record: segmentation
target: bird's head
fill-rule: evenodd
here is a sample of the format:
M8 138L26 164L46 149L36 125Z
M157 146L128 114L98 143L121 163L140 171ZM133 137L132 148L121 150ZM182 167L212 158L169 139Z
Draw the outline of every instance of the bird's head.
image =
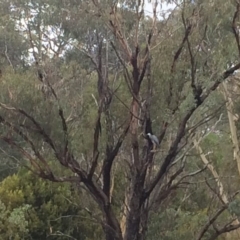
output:
M151 134L151 133L147 133L147 134L150 138Z

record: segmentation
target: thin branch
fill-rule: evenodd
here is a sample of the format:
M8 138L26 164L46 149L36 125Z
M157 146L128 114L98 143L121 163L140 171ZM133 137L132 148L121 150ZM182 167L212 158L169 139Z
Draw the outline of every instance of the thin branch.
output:
M117 7L118 6L114 5L111 10L110 16L109 25L108 25L111 30L115 36L119 41L121 45L124 50L126 55L128 56L128 60L130 61L132 57L132 51L131 51L126 39L122 31L120 22L119 21L117 14Z
M6 38L5 40L5 55L9 63L13 70L14 68L14 67L9 57L8 53L8 49L6 41Z
M6 104L0 103L0 106L7 110L19 112L21 114L31 121L36 127L37 128L37 132L41 135L42 135L45 142L50 145L50 146L57 155L57 152L55 144L48 134L46 132L36 120L36 119L31 116L24 110L19 108L11 107L7 106Z
M239 31L239 27L237 21L239 19L240 11L240 3L238 2L237 2L235 14L234 14L232 22L232 26L233 34L234 34L237 45L239 55L240 57L240 44Z
M204 226L198 235L196 239L197 240L201 240L205 234L208 230L209 228L217 219L227 208L228 210L228 207L230 203L226 204L224 204L209 220ZM225 226L222 230L222 231L219 235L218 233L218 232L211 237L210 238L209 240L211 240L216 239L216 234L218 234L217 236L218 236L223 233L224 233L224 229L226 233L228 229L230 231L234 230L236 229L232 227L228 228ZM239 191L237 192L233 195L233 199L239 192ZM239 227L238 225L237 229Z
M240 68L240 63L238 63L238 64L230 68L223 73L205 93L201 98L201 102L198 102L187 112L179 126L176 137L172 144L166 157L159 171L148 188L144 191L143 195L143 199L147 199L154 188L167 171L168 167L175 158L178 151L178 146L185 135L186 129L186 125L188 121L192 115L199 107L203 102L210 94L212 92L216 89L223 80L232 75L235 71L236 70Z
M205 92L201 98L202 98L202 102L203 101L208 97L210 93L214 91L219 85L222 81L226 79L230 76L237 70L240 68L240 63L239 63L234 66L228 69L218 78L217 79L213 84L208 90L208 91Z
M115 97L122 103L120 104L124 104L123 105L131 114L133 116L139 120L142 121L144 120L135 115L134 114L128 106L114 93Z
M191 33L192 27L193 27L192 24L190 24L186 27L185 28L185 34L181 43L179 47L174 56L173 62L171 68L171 72L173 73L175 71L176 65L177 62L183 49L184 45L186 42L188 38ZM182 14L184 17L184 12ZM192 17L194 13L195 12L193 12Z
M104 161L102 169L103 177L103 190L108 197L110 197L110 190L111 174L111 170L113 162L116 157L123 142L128 132L130 125L130 121L127 126L122 133L118 139L118 140L115 146L112 150L113 151L109 152Z
M132 84L130 75L127 67L124 61L121 57L119 53L116 48L116 47L112 41L110 43L116 55L119 60L125 71L126 76L125 80L126 78L126 82L128 87L132 94Z
M213 234L212 235L208 240L214 240L216 239L221 235L225 233L233 231L239 228L240 228L240 223L238 224L236 224L226 225L220 229L217 229L215 233ZM232 222L234 221L233 219Z
M93 158L91 167L89 171L88 178L91 179L94 173L97 166L99 154L98 148L99 138L101 131L101 111L99 107L98 116L95 125L94 137L93 148Z
M30 138L25 134L18 128L12 124L7 121L0 115L0 123L1 123L8 127L8 128L12 130L19 136L27 143L31 146L31 148L36 156L44 165L46 169L50 174L51 172L49 166L46 161L37 149L36 147ZM18 145L14 143L11 139L4 137L6 138L3 138L5 142L9 143L10 145L14 145L15 147L19 147ZM21 151L24 152L27 157L27 152L25 151ZM29 154L28 158L31 160L32 160ZM37 168L39 167L38 165Z
M228 207L227 203L226 205L223 205L213 216L205 225L197 237L196 240L201 240L202 238L209 228L216 220Z

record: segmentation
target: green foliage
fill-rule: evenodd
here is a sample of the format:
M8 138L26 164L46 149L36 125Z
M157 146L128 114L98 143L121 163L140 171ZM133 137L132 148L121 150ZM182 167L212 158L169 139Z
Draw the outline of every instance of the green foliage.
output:
M172 208L168 208L167 210L160 214L153 214L150 225L147 240L153 240L159 237L168 240L173 240L177 239L181 240L188 239L194 239L197 233L198 227L205 223L208 220L206 215L207 209L203 209L198 211L194 213L186 211L181 211L181 209L176 210Z
M231 202L229 206L229 209L233 215L234 213L239 219L240 215L240 199L238 199L240 198L236 199L232 202Z
M91 209L90 203L82 202L84 198L78 197L82 195L78 190L68 184L55 184L37 178L29 172L25 170L21 170L19 173L8 177L1 182L0 187L1 219L1 226L0 237L3 239L13 239L12 236L15 236L14 240L21 239L59 239L56 234L59 233L63 234L61 239L68 239L66 236L68 235L80 240L86 240L97 235L101 236L101 232L97 224L93 230L92 222L90 226L89 214L84 210L85 206Z
M31 207L30 205L26 204L22 205L21 207L13 208L12 210L8 210L3 202L0 201L0 229L1 227L0 233L0 237L4 239L8 239L19 240L24 238L25 239L28 235L28 220L27 222L25 215L26 217L27 212Z
M99 104L109 96L98 96L98 80L104 75L108 84L106 89L113 94L108 111L114 140L111 144L115 144L126 123L131 116L131 103L134 98L129 88L132 83L132 65L124 50L109 29L109 14L115 1L101 1L101 12L91 1L29 0L10 0L0 6L0 62L3 67L0 79L0 101L3 105L0 109L0 114L11 126L1 124L0 133L1 139L0 166L2 170L0 177L0 239L69 239L68 235L79 240L103 239L103 234L99 222L102 218L101 210L86 191L80 190L78 186L65 183L53 183L41 180L29 172L22 169L16 173L19 166L26 163L24 152L32 154L30 140L46 160L57 176L75 176L76 172L67 169L56 161L56 155L43 138L36 126L23 112L27 113L35 119L54 142L57 149L63 150L56 153L64 156L66 138L59 112L61 106L68 128L68 148L83 170L87 172L93 159L94 133ZM159 136L163 128L163 123L168 123L168 128L160 150L154 155L152 173L148 177L151 181L162 164L176 135L182 120L188 111L196 105L191 82L194 74L197 85L201 85L204 91L216 81L221 74L239 59L231 24L235 9L233 4L226 0L214 1L201 0L197 1L187 1L183 8L177 7L171 14L168 20L158 19L153 34L153 43L150 47L150 61L137 99L141 109L138 119L138 136L139 144L135 148L141 150L146 147L146 139L141 136L146 124L142 119L150 116L153 131ZM219 203L210 187L218 190L218 186L210 171L186 179L183 191L176 191L174 197L170 197L155 206L156 211L149 214L148 240L162 239L166 240L183 239L194 239L214 211L218 209ZM219 174L227 193L235 192L239 185L239 177L234 161L226 111L222 108L224 101L222 94L216 91L193 114L186 125L186 136L193 128L197 136L208 133L201 143L202 149ZM137 1L118 1L119 6L117 16L129 48L135 53L135 38L139 39L139 56L144 56L146 49L146 40L152 29L152 20L145 15L140 21L139 28L136 32L137 18L135 12ZM124 198L131 178L132 150L130 133L126 138L113 165L111 183L114 187L111 202L115 215L120 219L124 205ZM196 150L192 148L191 137L182 140L179 144L179 156L186 154L185 168L182 174L186 175L202 168L203 164ZM106 114L101 114L101 131L98 148L99 159L95 178L101 173L102 162L106 158L108 131ZM230 220L231 214L239 215L239 200L230 203L229 210L220 217L218 223L222 225ZM176 54L180 48L186 33L183 17L186 23L194 25L177 60ZM180 160L169 172L160 185L182 166ZM40 68L46 78L40 82L37 73ZM18 133L22 130L29 140L27 144ZM210 228L204 237L208 238L214 230ZM5 142L11 138L15 142L10 146ZM39 69L31 58L39 61ZM95 181L101 186L102 177ZM103 65L101 71L95 69L101 64ZM116 53L111 44L115 46L120 58ZM210 133L212 125L217 129ZM223 119L215 126L221 115ZM194 8L198 14L193 16ZM145 158L144 154L139 154L141 158ZM14 159L14 165L8 164ZM36 56L33 55L32 43ZM13 147L15 143L21 148ZM190 56L194 56L194 64ZM49 85L55 90L54 94ZM53 44L56 48L50 49ZM128 80L127 69L130 75ZM93 218L99 221L94 223ZM144 187L149 187L147 182ZM212 212L207 212L210 207ZM180 179L181 175L173 183Z

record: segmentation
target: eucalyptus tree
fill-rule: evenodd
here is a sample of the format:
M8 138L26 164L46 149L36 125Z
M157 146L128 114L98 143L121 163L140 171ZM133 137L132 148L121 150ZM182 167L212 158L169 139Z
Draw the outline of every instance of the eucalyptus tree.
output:
M1 76L3 73L3 68L7 66L8 66L13 69L16 69L17 67L21 67L25 66L25 58L27 55L27 46L26 42L24 38L16 27L15 23L11 16L10 11L8 7L7 2L3 2L0 7L0 11L1 15L0 20L0 50Z
M212 101L218 97L216 90L222 82L231 76L240 68L239 55L239 38L236 23L239 17L239 3L232 4L223 0L221 4L210 1L179 1L169 15L159 15L159 7L163 1L153 3L153 13L150 17L144 14L144 1L117 1L90 1L72 1L71 5L63 1L58 4L54 1L43 2L37 1L15 1L14 14L24 13L27 35L33 53L38 79L44 84L45 90L38 92L32 79L37 80L31 71L17 89L22 89L15 92L16 98L9 98L9 83L1 83L3 98L0 115L1 126L4 133L1 137L2 141L21 152L28 162L27 167L37 175L48 180L58 182L71 182L83 187L94 200L102 213L101 223L107 240L138 240L146 238L150 213L161 208L167 198L170 202L172 193L179 194L177 189L189 183L188 179L202 173L207 166L200 168L192 163L189 154L193 144L192 140L198 129L202 131L212 124L223 102ZM206 218L195 239L204 239L205 235L214 240L219 235L236 229L240 226L225 224L222 228L212 227L216 219L228 208L228 204L219 205L209 222ZM69 170L64 174L56 170L48 160L54 156L56 162ZM146 133L157 135L160 147L155 150ZM114 189L116 185L116 172L124 177L118 187L118 192ZM59 33L56 39L50 39L52 32L47 33L50 26ZM22 4L31 11L19 10L18 4ZM54 43L49 55L46 40L49 44ZM121 210L115 208L119 201ZM90 61L86 65L86 57Z

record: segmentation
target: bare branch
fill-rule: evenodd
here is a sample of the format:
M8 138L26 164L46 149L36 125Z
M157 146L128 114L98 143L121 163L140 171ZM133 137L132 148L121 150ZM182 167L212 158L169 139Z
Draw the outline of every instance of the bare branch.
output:
M7 121L1 116L0 117L0 123L4 124L6 126L11 130L12 130L19 136L27 143L28 143L36 156L44 165L49 174L50 173L51 173L49 166L44 158L37 149L32 140L30 140L28 136L22 132L19 128L16 127L12 124ZM31 156L24 150L16 144L15 143L14 141L6 137L4 137L3 140L9 144L19 148L21 151L21 152L25 154L25 155L30 161L37 169L42 171L40 165L34 163L36 162L31 160L33 160Z
M217 219L228 207L227 203L226 205L223 205L212 217L205 225L198 235L196 239L197 240L201 240L206 232L207 232L209 228Z
M232 26L233 34L234 34L237 45L239 55L240 57L240 44L239 31L239 27L237 21L240 15L240 4L237 0L236 3L236 10L234 16L233 15Z
M233 67L230 68L223 73L214 83L209 89L201 98L201 102L196 103L186 114L179 126L176 137L172 144L166 157L159 171L148 188L145 191L143 195L144 195L143 199L147 199L152 191L155 187L161 178L163 177L169 166L176 156L178 150L178 146L182 139L185 135L186 125L188 121L192 115L209 95L212 92L218 87L220 83L232 74L238 69L240 68L240 63L239 63Z
M177 61L178 61L178 57L179 58L184 46L184 45L186 42L188 38L191 33L192 27L193 27L192 24L189 24L185 29L185 34L181 43L179 47L174 56L173 62L171 68L171 70L172 74L175 70ZM184 14L183 12L182 14Z
M93 158L92 163L88 176L88 178L92 178L93 175L97 166L99 154L98 147L99 138L101 131L101 111L99 108L98 115L95 125L94 137L93 150Z
M235 230L240 228L240 223L238 224L229 224L231 225L226 224L225 226L220 229L216 229L216 233L212 234L212 236L207 240L214 240L216 239L221 235L225 233L227 233ZM234 219L230 222L234 222L236 220Z
M25 111L22 109L12 107L8 107L8 106L2 103L0 103L0 106L7 110L19 112L21 114L31 121L36 127L37 128L37 132L41 135L42 135L45 142L50 145L50 146L57 155L57 152L55 144L48 134L46 132L41 126L39 122L35 121L37 120L31 116Z
M111 152L109 152L104 161L102 169L103 175L103 190L108 197L110 197L110 188L111 174L111 170L113 162L116 157L123 142L128 132L130 125L130 123L128 123L127 126L120 136L115 146Z
M222 206L209 220L204 226L198 235L196 239L197 240L201 240L205 234L208 230L209 228L217 219L228 207L230 203L229 201L229 203L222 205ZM231 224L229 227L227 223L221 230L219 230L209 238L209 240L213 240L217 238L217 236L218 236L223 233L232 231L240 227L239 224L232 226ZM232 200L238 193L239 195L239 191L235 192L231 198Z
M130 61L132 57L132 53L125 37L122 31L120 22L119 21L117 14L117 6L115 5L113 6L112 6L110 15L109 26L115 36L119 41L127 56L128 56L128 60Z

